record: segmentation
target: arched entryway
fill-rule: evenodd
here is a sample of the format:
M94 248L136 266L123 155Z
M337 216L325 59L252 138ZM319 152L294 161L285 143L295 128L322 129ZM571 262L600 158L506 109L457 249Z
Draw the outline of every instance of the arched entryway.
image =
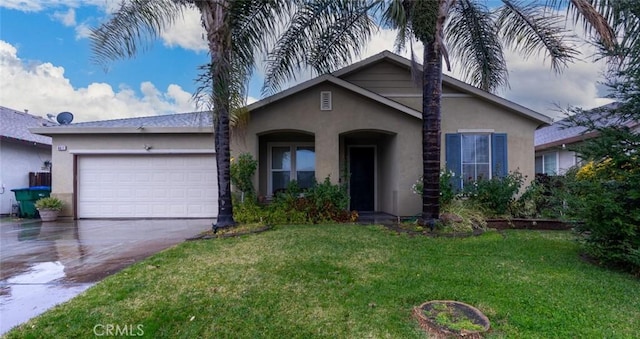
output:
M365 212L384 211L393 214L397 201L397 190L394 199L395 175L397 169L394 164L395 134L386 131L374 130L356 130L340 134L341 166L345 172L342 179L347 183L350 201L350 209Z

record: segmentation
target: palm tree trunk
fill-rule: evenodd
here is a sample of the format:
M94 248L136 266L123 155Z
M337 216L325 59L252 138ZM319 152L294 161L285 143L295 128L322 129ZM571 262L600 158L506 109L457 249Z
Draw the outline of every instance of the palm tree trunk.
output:
M229 113L230 103L229 76L232 70L230 59L231 39L229 27L225 23L225 11L228 7L226 1L195 1L201 13L204 26L206 30L211 57L211 74L213 81L213 92L214 138L216 155L218 192L218 213L217 220L213 227L214 233L219 228L234 226L236 222L233 218L233 211L230 180L230 146Z
M442 56L434 41L424 42L423 67L423 110L422 114L423 122L423 162L422 225L428 225L432 230L439 217L440 210L439 199L440 189L439 185L441 142L441 104L442 82Z

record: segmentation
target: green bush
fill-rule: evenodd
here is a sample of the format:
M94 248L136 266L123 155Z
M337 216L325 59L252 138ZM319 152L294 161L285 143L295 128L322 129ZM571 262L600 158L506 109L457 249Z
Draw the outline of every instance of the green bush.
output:
M230 174L232 183L237 189L245 194L254 194L254 189L252 181L254 174L257 168L258 162L248 153L243 153L238 156L237 160L232 158L230 169Z
M258 204L254 196L249 196L245 197L244 201L239 201L234 198L233 215L235 221L239 223L247 224L256 223L264 223L266 215L264 212L263 207Z
M512 212L512 217L532 218L567 219L567 201L569 198L567 187L568 183L571 179L563 176L551 176L544 174L536 174L535 178L513 205Z
M64 203L63 201L55 197L45 197L40 199L35 202L35 208L39 210L50 210L59 211L63 209Z
M523 175L517 171L513 171L504 177L499 177L495 176L488 180L481 180L465 183L463 191L463 195L467 197L473 202L485 209L487 214L491 216L500 216L511 215L516 198L525 179Z
M440 196L439 201L441 206L451 203L455 199L457 195L455 190L452 184L452 179L455 174L451 171L443 170L440 171L439 181L440 191ZM422 196L423 190L423 181L421 176L411 187L413 193L419 196Z
M242 202L235 202L234 209L234 218L239 222L261 222L269 224L297 224L331 222L352 222L356 220L357 213L348 211L348 195L346 189L343 185L332 185L328 176L322 183L314 183L310 188L302 190L295 181L291 181L285 190L276 194L271 203L265 206L260 206L253 197Z
M590 175L582 175L585 171L574 171L570 173L575 179L571 184L570 189L573 195L569 202L569 209L575 217L584 222L575 229L581 234L585 251L591 256L606 265L619 267L640 273L640 161L637 156L619 155L616 159L609 160L607 165L601 166Z

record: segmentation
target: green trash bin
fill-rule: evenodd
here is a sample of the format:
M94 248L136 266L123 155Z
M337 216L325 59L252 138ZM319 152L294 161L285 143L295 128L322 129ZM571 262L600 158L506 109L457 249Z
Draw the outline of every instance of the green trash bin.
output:
M12 189L15 195L17 201L20 207L20 212L19 217L24 218L37 218L37 211L35 207L35 202L41 198L50 196L51 190L51 186L36 186L34 187L18 189Z

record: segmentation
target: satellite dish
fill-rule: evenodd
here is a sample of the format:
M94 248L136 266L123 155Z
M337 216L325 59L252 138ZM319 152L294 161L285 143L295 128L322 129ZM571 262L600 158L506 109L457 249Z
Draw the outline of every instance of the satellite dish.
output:
M62 125L67 125L71 123L73 119L73 114L69 112L62 112L58 114L56 118L57 122Z

